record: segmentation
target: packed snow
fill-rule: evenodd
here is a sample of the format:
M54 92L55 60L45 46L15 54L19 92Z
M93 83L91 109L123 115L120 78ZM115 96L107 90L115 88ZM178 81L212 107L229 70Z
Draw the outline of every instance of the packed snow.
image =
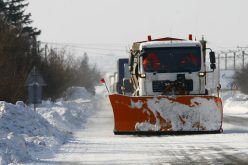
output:
M223 97L225 104L226 107L229 107L225 109L225 114L232 115L239 115L245 117L245 116L248 117L248 95L245 95L239 92L229 92L225 94L224 93Z
M66 143L50 158L44 158L34 163L39 165L52 164L132 164L245 164L248 160L248 144L247 140L248 136L248 128L244 128L248 125L247 117L244 121L235 117L233 121L233 116L224 116L224 121L223 125L224 129L224 133L220 134L185 135L177 136L166 135L164 136L142 136L120 135L113 135L113 115L109 101L107 97L105 97L106 93L101 90L97 92L100 97L97 101L97 109L87 120L82 129L77 131L73 134L73 138ZM235 99L236 96L228 93L223 101L230 99ZM224 105L224 111L229 108ZM246 96L241 94L240 97L245 98ZM141 104L133 104L133 106L138 106ZM239 128L242 124L244 129Z
M15 104L11 104L4 102L0 103L0 164L79 164L159 164L163 163L173 164L176 160L178 164L183 163L189 164L196 163L210 164L233 163L244 163L248 161L248 144L247 140L248 136L248 96L238 92L226 92L222 94L224 105L224 121L223 126L224 130L223 134L203 135L165 136L117 136L113 134L113 113L104 87L97 88L97 96L93 96L87 92L84 88L75 87L68 90L63 98L54 102L48 100L39 105L35 111L29 106L20 101ZM140 107L143 103L132 103L132 107ZM147 127L148 123L142 123Z

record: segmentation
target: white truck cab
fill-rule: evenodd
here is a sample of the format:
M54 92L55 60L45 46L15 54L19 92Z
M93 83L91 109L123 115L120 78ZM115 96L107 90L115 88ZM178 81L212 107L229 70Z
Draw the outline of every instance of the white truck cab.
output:
M143 42L136 44L136 53L137 54L132 56L135 57L129 65L133 65L130 71L136 74L136 81L133 77L132 81L136 86L134 94L141 96L168 95L203 95L208 94L206 87L206 77L205 53L202 44L198 41L181 40L176 40L154 41L149 41ZM213 64L212 68L215 69L215 64ZM215 60L211 62L215 62Z

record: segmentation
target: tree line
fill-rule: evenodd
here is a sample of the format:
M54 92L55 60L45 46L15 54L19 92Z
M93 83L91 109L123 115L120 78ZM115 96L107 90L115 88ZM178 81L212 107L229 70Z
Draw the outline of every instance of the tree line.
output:
M33 66L37 66L47 84L47 85L44 89L44 97L55 99L61 96L66 89L71 86L83 86L90 91L94 93L94 87L100 78L100 73L96 66L92 67L89 64L89 60L86 53L81 59L72 58L67 51L57 51L51 47L45 56L44 50L37 38L41 33L42 31L32 26L31 13L26 13L26 8L29 3L25 0L0 0L0 78L1 76L0 85L0 100L2 100L14 103L18 100L27 101L27 89L25 86L26 79Z

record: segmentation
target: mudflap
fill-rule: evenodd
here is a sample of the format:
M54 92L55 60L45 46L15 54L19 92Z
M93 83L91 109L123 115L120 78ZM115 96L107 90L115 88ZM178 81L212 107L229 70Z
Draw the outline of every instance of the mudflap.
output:
M222 128L223 112L222 102L220 98L214 96L196 95L168 96L164 96L148 97L150 96L132 97L123 95L115 94L111 94L109 97L113 110L114 116L114 134L165 134L198 133L218 133L222 132Z

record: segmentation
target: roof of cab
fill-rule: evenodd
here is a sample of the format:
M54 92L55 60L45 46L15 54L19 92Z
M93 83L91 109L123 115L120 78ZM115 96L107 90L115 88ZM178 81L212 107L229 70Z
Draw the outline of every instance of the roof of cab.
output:
M196 41L181 39L177 38L165 37L166 38L161 38L145 41L134 42L133 45L132 49L135 50L140 50L144 48L153 48L166 47L170 47L187 46L201 46L200 42Z

